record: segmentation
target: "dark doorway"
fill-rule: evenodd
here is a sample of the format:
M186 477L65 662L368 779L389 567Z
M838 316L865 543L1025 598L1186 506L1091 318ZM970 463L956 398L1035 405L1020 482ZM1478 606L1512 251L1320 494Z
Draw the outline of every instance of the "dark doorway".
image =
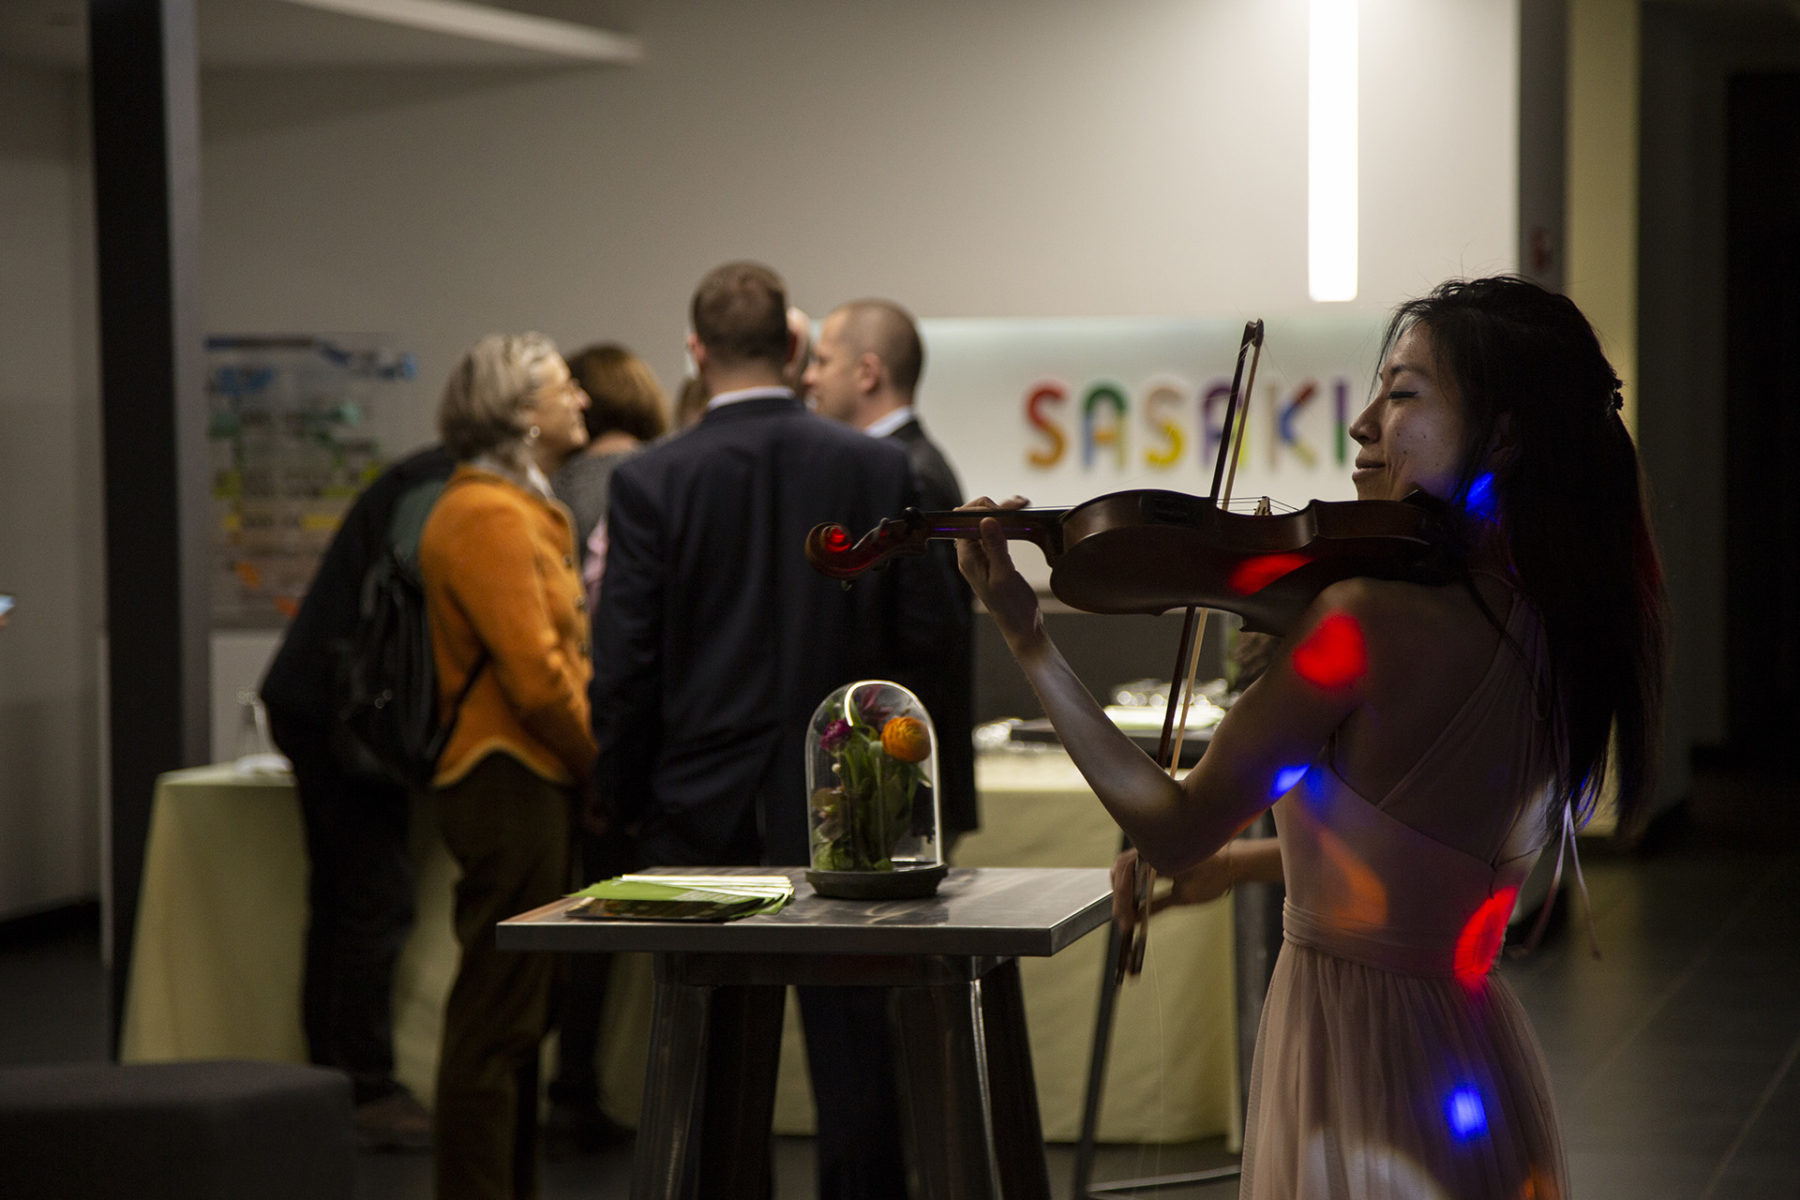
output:
M1726 195L1726 612L1728 752L1743 765L1781 766L1800 730L1800 537L1800 499L1787 458L1800 446L1800 243L1800 72L1738 74L1729 81L1727 102Z

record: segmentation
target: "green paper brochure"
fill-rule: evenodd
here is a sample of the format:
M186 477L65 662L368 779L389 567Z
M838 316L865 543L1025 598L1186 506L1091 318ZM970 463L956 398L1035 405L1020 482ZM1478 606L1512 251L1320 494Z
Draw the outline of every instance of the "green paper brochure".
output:
M792 881L785 875L701 875L662 874L656 875L627 875L601 881L572 894L576 901L566 912L573 918L602 920L721 921L780 910L793 896Z

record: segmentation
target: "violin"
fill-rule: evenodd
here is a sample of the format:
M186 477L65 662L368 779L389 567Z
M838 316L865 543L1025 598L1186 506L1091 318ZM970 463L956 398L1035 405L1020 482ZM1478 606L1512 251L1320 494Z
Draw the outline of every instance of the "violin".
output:
M1443 559L1449 543L1443 502L1420 491L1402 501L1313 501L1295 512L1263 515L1228 511L1207 497L1149 489L1108 493L1071 508L936 512L905 511L853 542L842 525L821 524L808 535L806 553L815 570L846 581L904 554L923 554L930 539L975 538L983 519L996 519L1006 537L1036 543L1051 568L1051 592L1073 609L1102 614L1158 614L1195 605L1237 613L1248 631L1276 634L1286 633L1325 586L1351 576L1437 581L1449 576Z

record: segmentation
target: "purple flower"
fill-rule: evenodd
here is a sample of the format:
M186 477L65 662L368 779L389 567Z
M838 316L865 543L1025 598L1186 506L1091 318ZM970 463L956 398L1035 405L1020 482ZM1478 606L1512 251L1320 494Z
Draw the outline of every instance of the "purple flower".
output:
M848 742L852 727L846 720L838 719L828 725L821 736L820 746L829 753L838 753Z

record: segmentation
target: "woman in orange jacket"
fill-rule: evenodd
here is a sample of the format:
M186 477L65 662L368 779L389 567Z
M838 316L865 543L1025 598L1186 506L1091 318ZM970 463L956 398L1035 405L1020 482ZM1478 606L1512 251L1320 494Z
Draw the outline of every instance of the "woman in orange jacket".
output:
M537 334L487 336L465 355L450 375L439 410L440 435L459 464L424 528L419 550L444 715L463 697L434 781L441 831L461 870L453 914L462 956L445 1012L436 1100L436 1195L444 1200L515 1200L535 1193L536 1065L548 1017L554 967L549 956L497 953L492 932L496 922L553 900L567 891L573 804L597 756L588 713L589 627L569 511L553 498L547 476L585 443L585 397L551 340Z

